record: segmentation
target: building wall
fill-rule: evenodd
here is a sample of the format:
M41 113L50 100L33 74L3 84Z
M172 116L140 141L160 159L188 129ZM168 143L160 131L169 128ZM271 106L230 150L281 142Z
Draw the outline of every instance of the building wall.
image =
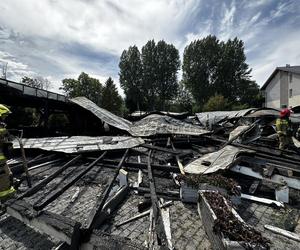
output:
M289 81L288 76L289 76L288 72L282 71L280 71L280 107L278 108L285 107L289 107Z
M289 89L292 89L292 96L289 100L289 105L294 107L295 106L299 106L300 104L300 75L298 74L292 74L292 80L290 83L290 77L289 80Z
M265 98L266 98L265 102L265 106L271 108L280 108L280 72L277 72L277 73L273 78L268 85L265 90Z

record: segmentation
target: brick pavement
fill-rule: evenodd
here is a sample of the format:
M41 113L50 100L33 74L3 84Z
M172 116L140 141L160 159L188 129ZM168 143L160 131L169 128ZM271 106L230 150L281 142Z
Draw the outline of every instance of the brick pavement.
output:
M268 224L274 226L284 229L288 230L293 231L299 222L300 211L287 206L286 208L280 208L268 206L253 202L243 201L241 205L237 207L237 211L242 218L248 223L263 234L267 238L271 241L271 249L278 250L286 249L287 250L293 250L300 249L300 243L289 239L280 235L276 234L264 229L264 225Z
M103 186L108 182L113 173L113 169L100 169L97 165L93 170L69 189L55 201L47 206L47 210L67 216L80 222L84 222L97 199L103 190ZM241 206L238 207L238 211L243 219L251 225L255 227L272 241L271 249L300 249L300 244L279 235L264 230L263 225L268 224L291 230L297 226L299 215L299 211L295 209L279 209L268 206L264 206L260 204L243 201ZM184 204L176 200L170 208L170 212L171 228L173 243L176 249L211 249L210 243L207 237L197 211L196 205L188 204ZM15 219L6 215L0 216L0 250L13 249L52 249L60 243L58 241L38 232ZM106 232L123 237L128 238L137 243L143 244L147 238L147 234L149 227L149 216L140 219L117 228L114 225L137 214L137 205L143 198L132 193L119 207L117 211L113 213L109 222L100 228ZM83 167L72 167L48 186L52 189L59 188L64 182L68 180L67 174L80 172ZM51 173L56 168L52 168L35 175L34 181L38 181ZM38 195L27 199L28 202L33 203L37 200L39 195L49 193L42 188ZM72 197L79 188L80 192L74 203L70 202ZM137 173L132 172L128 174L131 181L136 180ZM171 184L164 181L158 188L162 189ZM163 181L168 179L160 178Z
M27 249L39 250L54 249L59 243L58 241L52 238L47 235L42 234L27 226L13 217L6 215L0 216L0 249L3 250L29 250Z

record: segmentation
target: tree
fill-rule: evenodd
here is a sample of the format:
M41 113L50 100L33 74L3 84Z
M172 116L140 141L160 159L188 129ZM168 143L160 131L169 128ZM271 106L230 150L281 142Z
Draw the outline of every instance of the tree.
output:
M164 41L160 41L156 44L154 40L149 40L142 48L142 52L141 54L136 46L131 47L127 50L124 50L121 56L119 65L120 69L120 74L119 72L121 86L124 90L126 97L126 105L130 111L139 110L153 110L157 109L164 110L167 101L173 100L176 96L178 87L177 73L180 66L179 54L177 49L172 44L168 44Z
M159 110L165 110L165 102L172 99L176 96L178 88L177 72L178 72L180 65L179 53L177 49L171 44L167 44L164 40L157 42L156 49L156 58L157 62L156 67L156 72L157 80L156 78L158 102L157 106Z
M217 93L219 93L226 97L231 102L240 102L244 99L244 95L251 89L252 91L255 86L250 79L250 74L251 70L246 62L246 57L244 53L244 45L242 41L236 38L232 40L230 38L226 43L222 42L219 44L220 48L220 58L217 65L215 86L214 87ZM255 95L258 93L259 89L257 86Z
M214 92L212 87L215 82L215 78L216 66L218 62L219 58L219 40L214 36L208 36L208 37L198 40L192 42L185 48L183 58L183 80L187 88L190 90L198 105L202 106Z
M128 50L124 50L120 58L119 66L120 70L119 75L120 84L123 89L126 96L125 102L128 109L132 112L136 110L140 110L145 108L145 101L144 96L142 93L142 69L141 54L136 46L130 46Z
M258 100L259 87L255 82L250 79L251 70L246 62L246 57L244 53L244 42L236 38L232 40L230 38L227 42L221 41L221 42L214 36L209 36L207 37L193 42L185 48L183 64L183 81L193 95L198 105L201 107L205 104L210 97L218 94L226 98L231 105L256 105L259 101L253 102L254 99Z
M146 100L147 108L147 110L155 110L157 86L158 85L157 80L157 65L158 65L156 45L154 40L149 40L142 48L142 70L143 68L142 75L142 93L143 93Z
M40 76L35 77L37 78L32 78L25 76L23 78L22 76L21 82L29 86L41 89L48 90L51 88L52 83L47 79Z
M111 77L110 76L107 80L103 89L102 98L102 103L101 107L110 111L115 114L120 115L122 114L122 103L123 101L121 97L118 93L117 87L116 86L113 81Z
M210 97L205 105L204 104L203 111L217 111L228 110L229 106L229 104L228 100L221 95L215 95Z
M176 111L179 112L183 112L187 111L191 113L192 113L193 103L193 98L191 93L190 92L183 83L182 80L179 84L177 97L176 98L177 107L178 107Z
M62 84L63 82L63 87L59 88L63 90L64 90L66 94L69 98L73 98L79 96L84 96L86 97L97 104L97 105L101 106L101 99L103 87L99 80L91 77L87 74L83 72L79 75L78 80L74 79L63 79Z

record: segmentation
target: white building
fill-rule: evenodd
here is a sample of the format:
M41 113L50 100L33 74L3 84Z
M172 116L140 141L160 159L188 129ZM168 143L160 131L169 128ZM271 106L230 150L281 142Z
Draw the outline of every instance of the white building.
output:
M294 66L286 65L286 67L277 67L264 84L261 89L264 93L265 99L265 107L273 108L277 108L277 109L285 107L290 107L290 106L294 107L300 105L300 66Z

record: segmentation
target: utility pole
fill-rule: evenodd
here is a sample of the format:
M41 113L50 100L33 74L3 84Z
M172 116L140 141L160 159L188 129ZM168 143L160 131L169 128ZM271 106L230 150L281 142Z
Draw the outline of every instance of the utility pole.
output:
M5 62L2 67L2 78L6 79L7 77L6 78L7 74L7 67L8 63L6 62Z

